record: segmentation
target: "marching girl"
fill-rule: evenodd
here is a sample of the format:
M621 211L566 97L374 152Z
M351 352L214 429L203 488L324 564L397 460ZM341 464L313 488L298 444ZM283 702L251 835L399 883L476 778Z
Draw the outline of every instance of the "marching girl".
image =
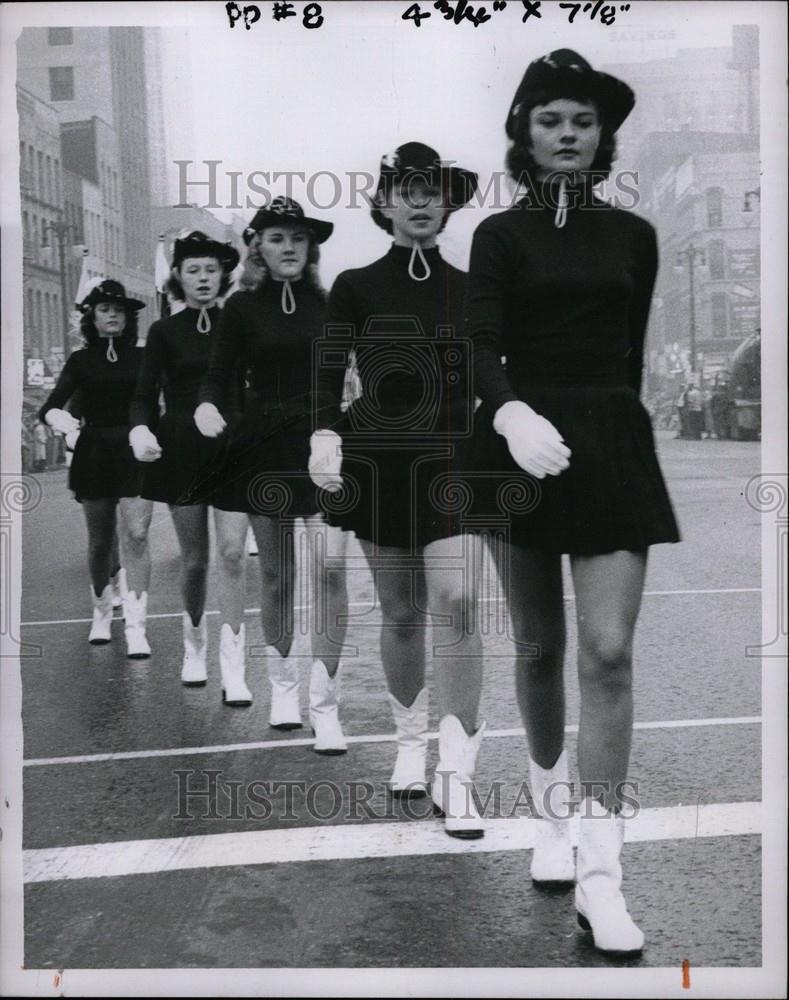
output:
M330 237L333 224L306 217L300 205L289 198L277 198L257 213L243 236L249 248L243 281L246 287L228 298L213 342L209 368L203 380L194 419L202 435L214 439L227 432L220 484L212 503L221 510L247 513L256 538L261 571L261 616L271 690L270 726L289 730L302 726L299 699L299 662L294 649L294 554L284 524L297 516L305 519L315 616L312 638L313 660L309 684L309 719L315 734L314 752L341 755L347 748L338 715L340 655L344 639L347 604L342 533L325 525L316 502L316 490L307 473L314 341L322 335L326 300L317 275L318 246ZM246 378L242 414L238 420L226 419L228 391L239 375ZM244 660L244 623L232 640ZM240 528L236 544L243 551L247 523ZM330 549L335 561L329 573L323 557Z
M142 497L168 504L181 550L181 590L185 609L182 618L184 652L180 679L185 686L203 686L207 680L207 622L204 614L209 556L208 508L217 479L221 446L198 433L193 420L199 386L207 367L212 332L219 323L220 309L216 301L228 292L231 274L240 258L233 246L210 239L199 230L175 241L168 292L187 307L165 319L154 322L149 331L130 414L131 429L129 439L136 458L144 464ZM222 623L220 634L220 667L224 702L231 706L249 706L252 696L245 682L243 656L238 656L232 638L243 617L244 596L243 549L237 545L238 535L247 529L246 516L215 509L219 604ZM163 387L166 412L158 421L159 392Z
M368 266L341 273L331 290L328 312L327 361L338 352L332 328L348 330L346 360L354 355L362 393L341 417L340 409L345 364L320 366L320 420L312 441L311 469L315 482L337 493L331 505L330 521L356 533L375 579L382 612L381 656L397 733L397 757L389 785L392 795L425 795L428 701L425 685L425 631L432 615L438 652L433 661L440 719L439 764L430 792L450 835L471 838L483 836L482 824L469 790L484 726L476 726L482 675L481 640L474 619L480 539L462 534L456 477L468 466L472 404L468 360L461 345L465 275L443 259L435 241L451 213L468 202L476 189L477 174L441 164L438 152L419 142L408 142L382 159L378 186L372 206L372 220L394 238L388 254Z
M56 385L38 415L55 430L76 439L68 484L84 511L88 535L88 561L92 587L93 617L89 638L91 644L105 644L110 641L113 604L112 572L117 569L116 510L120 513L118 533L125 566L128 588L122 596L128 657L145 659L151 654L145 631L150 565L147 537L153 505L140 496L140 469L127 442L129 407L143 353L137 345L137 313L145 303L127 296L122 284L107 278L92 288L81 304L81 331L87 346L70 354ZM83 425L63 408L78 393Z
M512 144L506 161L513 180L527 184L526 196L510 209L483 221L474 235L469 278L468 321L474 342L477 393L484 402L476 415L492 468L508 474L523 470L539 480L536 505L530 512L510 515L510 543L499 550L499 572L505 583L516 640L541 650L539 655L516 654L517 695L529 742L531 789L541 819L530 872L536 881L573 881L579 924L593 933L595 947L604 951L639 952L644 936L629 915L622 893L620 856L624 835L621 807L631 745L633 636L643 589L649 545L678 540L678 530L656 456L650 420L639 399L644 340L657 265L656 233L650 224L593 196L592 187L609 173L615 149L615 133L635 104L628 85L594 69L577 53L561 49L530 64L512 102L505 129ZM565 635L561 555L569 553L576 603L581 701L578 758L582 795L577 863L574 867L569 832L570 797L564 740L565 706L563 679Z

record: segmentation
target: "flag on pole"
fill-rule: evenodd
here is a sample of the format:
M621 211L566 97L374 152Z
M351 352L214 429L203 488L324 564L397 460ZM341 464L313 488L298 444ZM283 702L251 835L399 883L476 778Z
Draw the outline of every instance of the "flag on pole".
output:
M88 248L83 246L81 252L81 269L77 287L74 297L73 307L69 314L69 338L79 343L82 314L79 307L89 292L91 288L96 282L90 280L88 276L87 259L89 252Z
M79 306L89 292L89 282L87 264L87 259L89 252L88 247L83 247L81 253L82 258L80 275L77 288L75 295L75 305Z
M170 277L170 268L165 255L165 234L160 234L157 245L155 259L155 280L160 318L165 318L170 315L170 304L166 289L166 285Z

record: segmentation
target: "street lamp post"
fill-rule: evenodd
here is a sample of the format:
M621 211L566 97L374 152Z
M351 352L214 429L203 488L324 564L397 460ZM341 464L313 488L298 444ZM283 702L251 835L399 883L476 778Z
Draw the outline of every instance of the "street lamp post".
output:
M42 247L46 248L50 245L47 239L48 234L53 234L58 249L59 257L61 292L64 364L69 354L69 311L67 303L68 297L65 253L69 232L76 232L76 227L72 224L60 220L47 223L42 230Z
M683 268L683 262L687 261L689 272L690 318L690 329L689 358L691 372L696 373L696 327L694 270L696 266L704 266L706 262L704 248L696 247L691 243L686 249L678 251L676 257L676 269L680 272Z

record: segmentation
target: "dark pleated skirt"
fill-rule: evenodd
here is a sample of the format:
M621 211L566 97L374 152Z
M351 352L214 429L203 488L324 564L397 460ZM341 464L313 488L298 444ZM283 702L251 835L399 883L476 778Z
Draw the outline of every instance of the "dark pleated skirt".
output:
M69 472L69 488L74 492L76 501L108 499L139 496L142 483L142 465L136 461L128 441L129 426L98 427L89 425L83 427L76 444Z
M324 493L320 501L326 513L328 522L378 546L396 547L412 551L437 540L456 536L474 528L469 516L473 500L474 439L461 434L449 435L440 431L415 433L409 436L400 433L360 434L353 431L350 412L336 431L342 435L343 461L342 466L343 490L334 494Z
M296 414L277 410L266 412L253 406L242 416L235 419L224 436L224 447L212 501L219 509L273 517L293 518L313 515L320 512L318 494L322 491L311 482L308 472L310 421L302 405Z
M178 506L213 504L214 495L220 484L222 469L222 458L225 446L221 439L210 439L201 435L194 423L192 414L167 413L163 416L156 430L156 435L162 450L162 457L153 463L140 463L143 477L141 495L145 498Z
M654 544L680 541L678 527L657 457L651 421L635 392L627 387L542 387L521 391L531 407L547 419L559 430L572 453L569 468L559 475L536 479L524 473L512 460L505 439L492 429L493 412L484 404L476 413L477 453L481 473L475 503L493 528L498 524L515 545L549 551L582 555L602 554L620 550L641 551Z

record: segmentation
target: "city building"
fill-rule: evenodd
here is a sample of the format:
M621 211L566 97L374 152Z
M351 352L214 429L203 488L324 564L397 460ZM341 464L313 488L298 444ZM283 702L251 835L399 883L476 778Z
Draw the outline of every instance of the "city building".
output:
M81 237L89 250L88 267L91 277L113 277L122 281L130 294L152 304L155 300L153 272L155 246L151 223L151 171L147 106L146 56L156 44L156 28L92 27L24 28L18 43L18 79L23 88L58 111L66 166L79 180L70 185L69 212L81 208Z
M17 90L19 136L21 215L23 238L23 328L26 357L55 360L56 365L62 363L64 344L62 325L63 307L63 291L56 240L52 239L52 226L62 221L63 189L59 115L57 109L20 86Z
M734 26L731 46L685 49L637 63L612 63L600 68L626 80L636 92L637 105L618 135L618 155L614 170L637 172L638 203L634 210L653 221L658 233L660 265L647 340L647 369L653 388L669 375L684 380L691 371L708 374L726 367L735 349L760 326L758 52L758 28L753 25Z

